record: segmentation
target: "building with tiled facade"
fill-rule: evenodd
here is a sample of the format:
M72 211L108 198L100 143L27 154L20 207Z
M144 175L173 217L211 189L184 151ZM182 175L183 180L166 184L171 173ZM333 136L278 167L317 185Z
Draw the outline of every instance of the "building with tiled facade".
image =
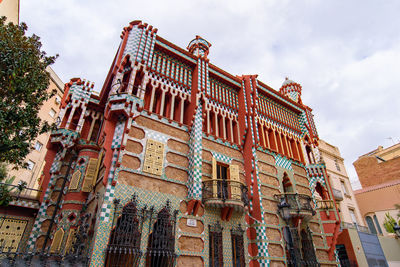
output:
M59 129L51 134L41 183L47 186L42 193L40 208L28 242L29 249L44 249L62 255L87 255L90 266L316 266L336 266L335 244L340 230L340 220L324 163L320 161L317 133L311 109L301 102L302 87L287 78L278 92L257 79L257 75L234 76L209 62L208 56L211 44L198 36L190 42L186 51L159 36L156 28L140 21L132 21L121 33L121 43L101 91L98 95L90 82L76 78L65 85L60 114L61 122Z

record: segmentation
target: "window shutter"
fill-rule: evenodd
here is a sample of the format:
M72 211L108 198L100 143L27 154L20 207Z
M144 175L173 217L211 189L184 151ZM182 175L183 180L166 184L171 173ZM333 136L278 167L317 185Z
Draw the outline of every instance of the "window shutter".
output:
M97 160L97 164L95 173L92 186L94 187L96 184L99 171L101 167L102 161L104 154L104 152L102 152L101 154L100 152L99 158Z
M70 228L67 240L66 242L64 254L67 254L70 250L75 239L76 230L78 229L76 229Z
M89 161L86 171L85 178L84 182L82 186L82 191L85 192L89 192L92 190L93 186L93 180L95 180L96 179L95 174L96 174L97 164L98 160L93 158L92 157Z
M213 191L213 198L217 198L218 196L218 189L217 172L217 163L215 157L213 157L212 160L212 177L213 183L212 181Z
M77 170L73 173L69 187L70 190L74 190L78 189L79 184L81 176L81 172L78 170Z
M55 253L59 252L64 235L64 230L61 228L59 228L54 235L53 240L51 245L50 250L51 253Z
M231 180L230 184L231 192L231 198L234 199L241 200L241 186L239 174L239 166L237 165L233 165L233 164L229 166L230 180Z
M20 241L25 230L27 223L28 222L24 220L10 219L2 219L4 220L0 221L1 225L0 230L0 239L2 240L1 245L3 247L3 251L14 252L16 252L19 246Z

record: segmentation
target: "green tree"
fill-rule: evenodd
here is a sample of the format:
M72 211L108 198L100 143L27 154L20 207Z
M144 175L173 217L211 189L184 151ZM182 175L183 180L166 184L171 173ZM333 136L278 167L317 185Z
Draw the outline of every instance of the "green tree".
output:
M50 76L46 69L46 67L54 63L57 56L47 56L45 52L41 50L41 44L40 39L37 35L25 36L27 29L25 22L18 25L11 23L5 24L5 17L0 17L0 125L0 162L7 162L22 166L24 159L31 149L31 143L38 135L48 131L54 126L49 124L38 117L38 113L44 101L48 100L55 92L51 93L47 92Z
M395 223L396 225L396 220L388 213L385 214L385 219L383 224L385 228L388 233L395 233L394 229Z
M13 180L14 182L15 176L11 177L8 177L6 165L4 163L0 163L0 206L7 206L12 199L11 193L12 189L7 185L12 184Z

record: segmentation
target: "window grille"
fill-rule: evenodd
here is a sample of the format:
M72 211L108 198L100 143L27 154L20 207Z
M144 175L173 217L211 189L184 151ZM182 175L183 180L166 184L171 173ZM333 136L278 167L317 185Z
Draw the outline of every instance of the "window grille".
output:
M107 249L106 264L105 266L113 267L138 266L142 252L140 249L141 232L143 224L143 216L144 210L142 210L140 215L138 213L136 201L136 196L133 196L131 201L123 207L121 216L117 220L116 226L112 229L109 242Z
M242 229L240 223L237 228L235 228L231 229L231 234L232 252L233 266L236 267L245 267L244 244L243 236L244 234L244 230Z
M316 258L311 232L309 228L303 229L300 237L297 227L290 227L286 226L284 229L284 233L286 248L287 262L287 266L292 267L318 267L320 266Z
M219 222L218 222L214 225L209 225L209 266L212 267L223 267L223 245L222 232L223 228L221 226Z

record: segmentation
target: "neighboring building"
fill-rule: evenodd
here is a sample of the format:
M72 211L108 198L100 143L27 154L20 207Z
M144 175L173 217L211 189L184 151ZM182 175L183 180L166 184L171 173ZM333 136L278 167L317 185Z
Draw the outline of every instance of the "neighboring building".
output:
M47 151L46 146L50 136L50 132L39 135L32 143L34 147L24 160L28 163L28 169L22 168L15 170L10 166L8 176L15 176L14 184L8 187L13 189L12 194L14 198L7 207L0 207L0 240L6 240L5 246L8 247L12 242L12 251L15 251L21 243L20 249L24 248L27 243L28 238L33 225L34 220L40 205L39 197L42 189L40 186L40 179L45 163L44 159ZM49 66L47 69L50 75L50 84L47 91L51 92L54 88L57 92L55 96L43 103L38 115L41 119L52 123L56 122L63 93L63 84L59 78ZM26 188L18 191L18 184L22 181L26 182Z
M389 213L392 217L397 219L398 210L395 209L395 204L400 204L400 143L399 143L385 149L381 146L374 150L366 154L359 157L353 164L355 168L362 187L362 189L354 191L357 199L360 209L362 215L371 232L385 235L389 235L383 225L385 218L385 214Z
M338 147L332 145L323 140L319 139L319 147L320 153L322 158L325 163L328 175L336 201L339 205L339 211L341 222L345 223L354 224L365 226L364 222L359 210L351 185L344 163L344 159L342 158Z
M44 158L46 154L47 150L46 146L50 135L50 132L39 135L32 143L33 149L24 160L28 163L28 169L21 168L17 170L9 170L9 176L16 176L15 182L16 185L19 181L25 181L28 188L39 189L40 178L45 162ZM64 84L54 71L49 66L47 69L50 75L50 84L47 90L49 92L56 90L57 93L47 101L43 103L38 115L41 119L50 123L56 123L58 116L63 92Z
M319 144L319 149L322 159L326 165L326 168L332 188L333 194L339 206L339 212L341 220L341 229L336 246L339 259L342 267L359 266L386 266L386 259L379 240L376 236L370 235L368 229L366 228L362 217L345 168L343 159L338 148L320 139ZM370 255L368 252L371 245L374 246L375 255ZM377 265L373 262L381 264Z
M359 237L369 242L379 240L380 246L389 266L400 266L400 240L393 234L388 234L384 226L385 214L389 213L394 218L398 220L397 216L398 212L395 208L395 204L400 204L400 144L397 144L385 149L381 146L374 150L366 154L359 157L353 164L355 168L362 187L362 189L354 191L355 196L357 200L361 214L369 230L370 234L362 233ZM375 245L372 250L370 245L370 249L364 250L368 263L371 264L376 255L377 249Z
M122 40L100 94L96 94L92 83L76 78L66 84L60 112L61 123L59 129L53 132L49 140L42 186L41 205L28 244L29 249L43 249L61 255L89 256L90 266L220 266L317 266L336 266L335 247L340 228L340 219L326 173L325 165L319 161L318 136L310 108L301 102L301 85L287 79L278 92L258 80L256 75L234 76L210 63L207 57L211 44L197 35L189 44L186 51L157 35L157 29L140 21L133 21L122 31Z
M0 16L6 16L7 18L6 22L11 22L15 24L19 24L19 0L0 0Z
M27 169L22 168L15 170L9 165L8 176L16 176L13 184L7 187L12 190L13 199L8 206L0 206L0 247L5 248L11 252L15 252L17 249L22 250L26 247L27 241L40 205L39 197L41 189L40 186L40 178L45 163L44 158L47 152L46 146L50 136L50 132L39 135L32 143L33 149L24 160L29 164ZM50 99L43 103L38 115L41 119L52 123L56 122L60 108L61 99L63 95L64 84L52 69L48 66L47 70L50 76L50 83L47 89L49 93L56 89L56 94ZM13 0L0 0L0 16L6 16L8 22L19 23L19 1ZM26 188L17 186L21 181L26 182Z

